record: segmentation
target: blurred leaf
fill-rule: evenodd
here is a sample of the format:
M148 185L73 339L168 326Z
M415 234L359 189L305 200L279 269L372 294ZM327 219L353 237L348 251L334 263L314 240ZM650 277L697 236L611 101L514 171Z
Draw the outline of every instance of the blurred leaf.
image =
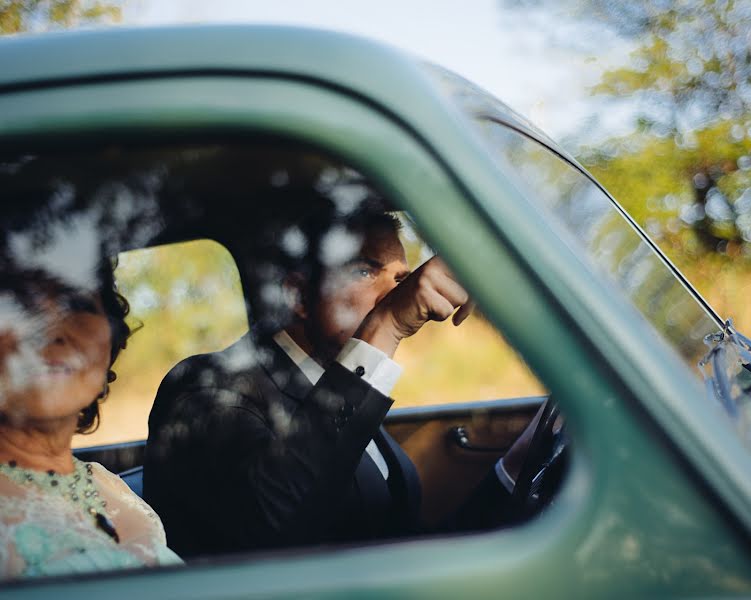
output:
M122 0L114 0L110 2L106 2L79 0L0 0L0 34L9 34L33 31L34 32L75 27L81 25L103 22L107 23L118 22L121 18L121 10Z

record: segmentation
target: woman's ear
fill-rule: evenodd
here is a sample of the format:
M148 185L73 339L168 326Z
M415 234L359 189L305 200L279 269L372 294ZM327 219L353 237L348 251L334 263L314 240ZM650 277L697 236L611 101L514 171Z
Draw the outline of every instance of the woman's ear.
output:
M304 279L300 273L291 273L285 279L282 285L283 293L283 297L286 305L295 316L301 319L305 319L309 316L303 300L304 296L303 290L304 286Z

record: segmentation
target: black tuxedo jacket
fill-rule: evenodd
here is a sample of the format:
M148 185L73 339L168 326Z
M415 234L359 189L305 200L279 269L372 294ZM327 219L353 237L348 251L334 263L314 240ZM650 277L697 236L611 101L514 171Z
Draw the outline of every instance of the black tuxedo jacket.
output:
M162 518L170 547L183 556L293 545L382 538L416 532L420 498L419 478L410 459L380 425L393 402L339 363L329 367L315 387L272 339L255 343L250 333L224 351L187 358L170 371L161 384L149 420L149 434L144 464L144 497ZM364 448L373 438L390 468L387 481Z

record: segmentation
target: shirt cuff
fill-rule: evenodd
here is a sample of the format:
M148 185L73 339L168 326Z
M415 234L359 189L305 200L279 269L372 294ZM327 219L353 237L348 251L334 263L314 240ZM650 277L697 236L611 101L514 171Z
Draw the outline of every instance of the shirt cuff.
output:
M402 368L384 353L378 349L361 340L351 337L346 343L336 359L341 365L358 375L369 384L385 396L389 396L401 374Z
M515 485L514 481L505 469L502 458L496 462L495 467L495 472L497 476L499 481L503 486L509 493L513 493Z

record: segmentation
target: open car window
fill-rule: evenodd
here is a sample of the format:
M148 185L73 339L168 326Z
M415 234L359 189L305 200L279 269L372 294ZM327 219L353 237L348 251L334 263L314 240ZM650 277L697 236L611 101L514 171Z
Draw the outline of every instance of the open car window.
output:
M333 378L363 377L369 358L343 374L347 363L339 356L310 355L318 346L290 343L296 322L313 314L327 318L318 293L338 294L354 285L358 292L340 301L354 312L363 293L380 302L392 286L373 293L380 271L392 263L370 252L370 230L351 227L372 205L388 217L378 226L397 233L398 285L434 257L413 221L374 189L363 175L347 165L309 149L265 141L256 145L186 145L157 148L111 147L86 151L4 157L0 163L0 184L3 188L2 268L7 272L39 273L72 287L95 288L102 269L111 269L118 292L127 301L130 335L114 363L107 397L100 402L98 427L74 439L80 456L103 463L148 500L165 525L167 543L187 558L324 543L356 543L511 525L545 509L554 499L565 464L548 481L530 470L526 492L535 506L520 505L516 519L506 519L492 498L472 499L483 487L512 486L515 478L496 465L547 401L547 390L478 309L460 326L432 321L400 344L394 359L402 372L366 392L357 378L340 390ZM377 516L371 521L335 508L371 494ZM562 451L561 419L549 411L551 439L539 467ZM224 498L227 514L237 511L241 522L212 523L216 497ZM259 482L263 489L243 490L237 480ZM24 306L19 295L9 289L3 298ZM12 367L28 379L23 359ZM4 392L15 382L5 371ZM305 329L303 339L316 341L314 334ZM6 311L4 328L14 330Z

